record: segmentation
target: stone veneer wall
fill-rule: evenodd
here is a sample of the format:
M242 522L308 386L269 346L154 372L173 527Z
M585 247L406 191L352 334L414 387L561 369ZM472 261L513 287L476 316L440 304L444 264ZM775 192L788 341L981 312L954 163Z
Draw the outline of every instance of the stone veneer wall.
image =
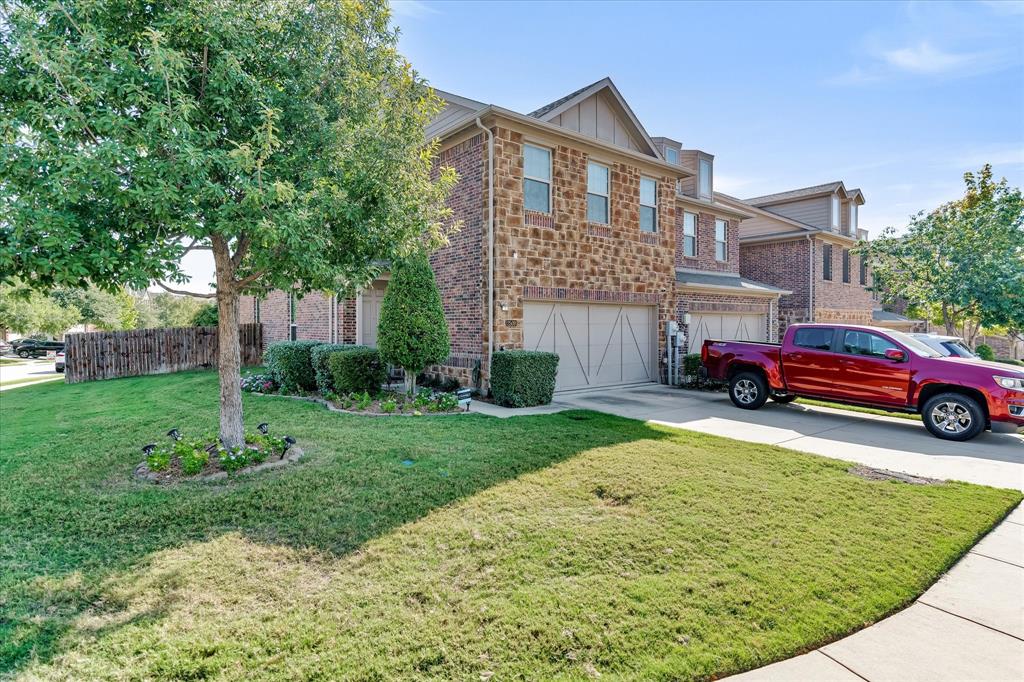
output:
M658 176L658 233L645 234L639 231L639 195L640 169L625 163L611 163L610 225L588 223L586 216L586 184L587 152L561 144L552 148L552 213L544 214L523 211L523 184L522 133L500 127L495 129L496 210L495 245L495 350L522 348L524 303L528 300L550 300L612 302L657 305L659 362L663 367L664 323L675 316L675 195L674 178Z

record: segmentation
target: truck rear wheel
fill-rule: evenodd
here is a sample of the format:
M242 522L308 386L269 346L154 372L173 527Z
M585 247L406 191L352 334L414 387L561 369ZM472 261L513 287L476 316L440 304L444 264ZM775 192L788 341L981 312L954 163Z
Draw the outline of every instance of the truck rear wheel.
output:
M967 441L981 433L985 428L985 418L981 408L977 401L969 396L958 393L942 393L931 398L926 402L922 411L922 418L927 429L935 436L941 439L956 441Z
M734 405L742 409L754 410L762 407L769 397L767 384L763 376L754 372L742 372L737 374L730 380L729 389L729 396Z

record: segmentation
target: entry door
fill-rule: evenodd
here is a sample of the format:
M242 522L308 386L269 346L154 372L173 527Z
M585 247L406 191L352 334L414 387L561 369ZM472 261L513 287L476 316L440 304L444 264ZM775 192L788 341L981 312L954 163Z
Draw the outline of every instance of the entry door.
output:
M364 345L376 348L380 316L381 304L385 293L386 283L382 282L375 282L374 284L361 292L361 315L360 342Z
M835 377L837 356L832 350L834 337L838 332L834 328L818 327L804 327L796 330L793 339L792 350L784 355L783 362L786 384L790 391L801 393L826 394L831 391Z
M524 349L556 352L560 356L555 389L560 390L652 381L656 376L657 369L653 327L655 316L653 308L645 306L626 306L603 304L581 304L528 302L524 307Z

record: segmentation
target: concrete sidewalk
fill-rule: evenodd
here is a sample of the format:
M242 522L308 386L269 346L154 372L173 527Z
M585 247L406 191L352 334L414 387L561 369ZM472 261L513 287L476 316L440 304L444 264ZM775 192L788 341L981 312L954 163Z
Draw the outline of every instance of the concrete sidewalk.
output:
M857 633L812 652L727 679L734 682L859 681L943 682L1024 680L1024 507L1019 507L910 607Z

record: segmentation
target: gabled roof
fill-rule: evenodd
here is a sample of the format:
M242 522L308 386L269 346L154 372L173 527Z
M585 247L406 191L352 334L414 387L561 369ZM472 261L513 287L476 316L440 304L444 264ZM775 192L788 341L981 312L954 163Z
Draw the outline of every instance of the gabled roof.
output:
M749 212L756 216L762 216L800 229L809 232L820 231L820 228L786 216L759 208L746 200L742 200L719 191L714 191L715 199L721 199L725 203L740 208Z
M532 112L527 116L547 122L551 121L567 110L592 96L602 93L607 95L621 111L639 139L647 148L650 154L658 159L662 158L653 141L623 97L609 77L605 77L585 87L579 89Z
M843 187L842 181L836 181L828 183L746 199L742 200L746 203L756 206L760 206L764 205L808 198L820 195L830 194Z
M676 282L686 288L723 290L750 295L771 297L791 294L792 291L779 288L763 283L744 278L736 273L723 273L695 270L687 268L676 268Z

